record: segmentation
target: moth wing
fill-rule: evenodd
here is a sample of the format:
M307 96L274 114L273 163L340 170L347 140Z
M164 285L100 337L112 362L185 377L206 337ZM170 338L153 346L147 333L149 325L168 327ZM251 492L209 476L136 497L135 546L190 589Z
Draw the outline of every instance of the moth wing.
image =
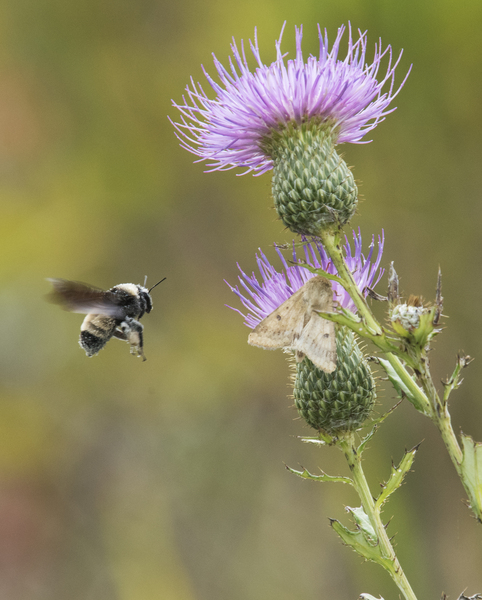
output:
M293 347L294 340L301 335L305 322L306 307L303 301L303 288L301 288L274 311L259 323L248 336L248 344L267 349L272 349L289 348Z
M299 337L295 341L294 347L299 362L306 356L319 368L328 374L336 370L336 340L334 323L318 315L315 311L328 312L333 312L333 292L329 280L320 276L316 276L307 282L300 291L303 291L303 298L309 318Z
M300 362L306 355L313 363L316 366L326 373L332 373L336 368L336 340L334 323L329 321L314 313L311 318L303 330L301 335L295 342L294 348L297 352L297 361Z
M60 279L47 279L52 283L54 290L46 297L50 302L58 304L68 311L77 313L88 314L99 314L118 318L124 315L123 308L113 302L111 294L101 289L79 282Z

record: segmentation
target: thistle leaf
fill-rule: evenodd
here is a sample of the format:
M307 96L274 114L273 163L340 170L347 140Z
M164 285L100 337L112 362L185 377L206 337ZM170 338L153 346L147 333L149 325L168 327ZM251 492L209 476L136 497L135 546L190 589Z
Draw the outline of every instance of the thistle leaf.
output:
M365 435L357 449L357 452L360 457L361 455L365 449L367 444L372 438L376 432L378 428L378 424L374 424L376 425Z
M321 473L320 475L315 475L310 473L307 469L303 469L303 471L299 471L285 465L286 469L292 473L304 479L308 479L316 481L329 482L338 482L347 483L352 485L353 483L351 479L347 477L341 476L331 476L325 473L320 469Z
M333 445L337 438L326 433L320 431L317 437L300 437L301 441L304 443L312 444L320 446L325 445Z
M402 401L403 400L399 400L393 407L377 419L373 419L372 422L373 426L371 430L365 435L357 449L357 453L361 456L365 449L367 444L372 438L378 429L379 425L399 406Z
M368 541L363 530L352 531L336 520L329 520L332 527L340 537L345 545L352 547L357 553L367 560L378 563L389 572L394 573L395 569L392 561L389 559L383 556L379 544L373 545L372 541Z
M417 446L408 451L406 451L398 467L392 465L390 477L384 486L382 491L376 501L376 509L379 510L388 499L393 492L400 487L403 482L404 478L409 471L413 463L414 458L419 446L418 444Z
M463 445L463 458L461 467L465 477L466 490L469 494L469 500L476 506L482 506L482 443L476 442L469 436L462 433L461 437Z
M355 521L357 526L362 532L367 542L373 546L376 546L378 543L378 538L376 533L367 515L362 507L353 508L349 507L346 507L346 510L351 513Z
M444 388L444 394L443 399L445 406L447 403L450 395L452 391L459 388L462 383L463 379L460 379L461 371L462 369L467 367L471 363L473 359L469 356L459 354L457 357L457 363L454 371L450 378L446 381L442 381Z
M341 286L343 283L342 279L338 276L328 272L319 267L314 267L310 265L301 259L298 259L298 261L294 263L291 260L290 262L295 265L305 269L313 274L322 276L330 280L337 281ZM303 242L294 245L297 247L305 247L307 242ZM285 249L283 246L277 246L278 248Z
M396 372L392 366L389 361L381 358L377 358L378 361L382 366L386 372L388 377L395 389L398 394L400 398L406 397L418 410L424 414L427 414L425 409L419 402L417 398L413 395L411 391Z

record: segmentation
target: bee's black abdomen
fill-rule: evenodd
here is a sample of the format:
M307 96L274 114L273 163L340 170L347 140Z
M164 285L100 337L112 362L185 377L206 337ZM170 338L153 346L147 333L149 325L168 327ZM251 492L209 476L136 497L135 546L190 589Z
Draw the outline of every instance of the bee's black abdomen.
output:
M81 331L79 343L89 357L93 356L99 352L105 345L109 338L101 338L92 334L88 331L83 330L85 331Z

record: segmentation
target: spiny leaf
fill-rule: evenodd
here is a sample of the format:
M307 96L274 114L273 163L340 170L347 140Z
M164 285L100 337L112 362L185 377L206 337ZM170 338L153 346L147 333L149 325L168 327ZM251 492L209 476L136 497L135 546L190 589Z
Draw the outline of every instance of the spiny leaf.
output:
M289 261L292 264L305 269L313 274L322 276L326 278L337 282L342 285L344 285L340 277L326 271L321 268L314 267L308 264L301 259L295 262ZM283 246L277 246L278 248L285 249ZM302 246L305 244L303 243L300 245Z
M379 564L389 572L393 574L395 570L392 560L383 556L379 545L374 545L368 542L364 534L361 530L353 531L349 529L339 522L340 521L330 519L330 523L332 527L340 537L345 545L352 547L357 553L367 560L375 562Z
M286 469L292 473L304 479L308 479L316 481L331 482L338 482L347 483L352 485L353 483L351 479L347 477L341 476L331 476L325 473L320 469L321 473L320 475L311 474L308 470L303 468L303 471L300 471L293 469L287 465L285 465Z
M390 495L397 489L400 487L406 474L408 473L413 463L414 458L419 446L418 445L406 452L397 468L392 463L391 473L389 479L383 487L383 489L376 501L376 509L379 510L387 500Z
M463 458L461 466L466 484L466 490L469 494L469 500L473 506L482 506L482 443L476 442L469 436L462 433L461 437L463 445ZM479 520L481 520L479 515Z
M367 542L373 546L378 545L378 538L376 533L367 515L362 507L353 508L349 507L346 507L346 510L351 513L355 521L357 526L362 532Z
M459 388L462 383L463 379L460 379L460 376L462 369L467 367L473 360L469 355L463 355L457 354L457 363L453 373L450 378L446 381L441 381L444 386L444 394L443 398L444 404L447 404L450 395L452 391Z
M332 436L326 433L320 431L318 437L300 437L301 441L304 443L312 444L320 446L325 445L333 445L337 439L336 436Z
M392 384L400 397L403 398L404 396L422 413L426 414L424 407L420 404L417 398L413 395L411 391L408 387L399 376L394 369L388 360L387 360L378 357L378 361L382 366L386 372Z
M367 444L372 438L376 432L378 428L378 424L375 424L375 425L371 430L362 440L360 444L357 449L357 453L360 457L361 455L365 449Z
M404 399L400 399L394 406L385 413L376 419L372 419L372 424L376 427L380 424L390 415L396 410L403 400Z
M371 424L373 425L372 429L365 435L357 449L357 452L360 456L366 448L367 443L370 441L376 432L380 424L401 404L402 400L399 400L392 408L378 418L373 420Z

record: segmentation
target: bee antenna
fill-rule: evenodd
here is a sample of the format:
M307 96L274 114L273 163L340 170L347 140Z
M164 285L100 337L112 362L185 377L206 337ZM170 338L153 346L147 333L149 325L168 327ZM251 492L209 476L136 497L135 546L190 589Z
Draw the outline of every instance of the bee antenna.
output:
M158 282L147 291L150 293L152 289L153 289L165 280L167 279L166 277L164 278Z

